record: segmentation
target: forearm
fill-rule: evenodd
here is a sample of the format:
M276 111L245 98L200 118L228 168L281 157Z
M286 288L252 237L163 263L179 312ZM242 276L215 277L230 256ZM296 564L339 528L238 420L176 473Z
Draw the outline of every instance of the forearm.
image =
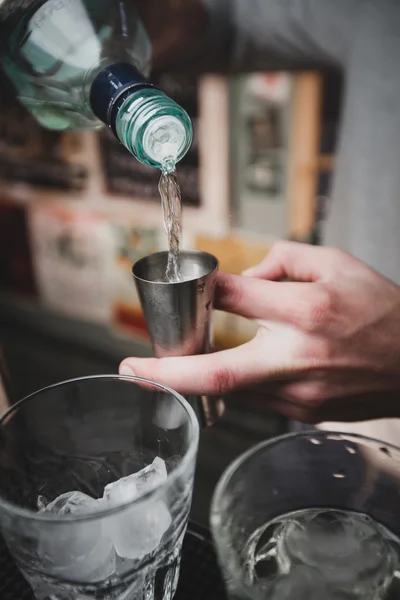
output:
M206 27L203 38L197 49L173 64L174 68L183 69L187 66L190 71L232 72L311 69L329 66L341 66L346 60L350 48L358 14L364 0L281 0L203 0L207 14Z

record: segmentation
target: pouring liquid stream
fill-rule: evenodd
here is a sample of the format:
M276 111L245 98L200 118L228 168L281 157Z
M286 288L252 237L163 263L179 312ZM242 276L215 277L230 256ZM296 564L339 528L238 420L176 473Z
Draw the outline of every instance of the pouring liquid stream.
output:
M159 190L162 206L164 227L168 240L168 262L165 276L166 282L177 282L182 281L182 276L179 257L181 230L181 216L182 212L181 199L181 192L176 170L175 165L171 166L166 164L161 173L159 184Z

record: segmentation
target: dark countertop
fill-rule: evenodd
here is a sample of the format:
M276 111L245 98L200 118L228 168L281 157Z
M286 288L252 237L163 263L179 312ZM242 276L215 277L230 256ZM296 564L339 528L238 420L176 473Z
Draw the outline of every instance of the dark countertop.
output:
M87 375L115 373L121 360L128 355L146 356L152 353L148 346L99 325L90 324L53 314L29 303L21 301L9 296L0 294L0 344L4 349L12 381L15 398L19 399L40 388L58 381ZM225 413L214 426L202 431L200 442L192 510L192 519L204 527L208 525L209 507L212 494L216 484L224 469L240 454L256 443L284 432L286 427L285 420L247 401L246 395L227 398Z

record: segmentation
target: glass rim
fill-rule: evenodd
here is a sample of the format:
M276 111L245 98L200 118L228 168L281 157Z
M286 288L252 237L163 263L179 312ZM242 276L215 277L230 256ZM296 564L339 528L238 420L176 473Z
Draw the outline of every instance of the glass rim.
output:
M373 443L393 451L400 452L400 447L382 441L378 439L358 434L334 430L307 430L305 431L284 434L256 444L240 455L227 467L221 476L217 484L212 497L210 507L210 518L211 532L224 568L244 598L250 599L251 595L251 588L244 583L241 572L231 568L225 561L227 551L221 547L219 539L219 534L221 530L220 519L221 514L219 507L221 504L221 500L233 476L237 471L241 467L250 459L261 451L291 439L312 437L317 438L339 437L349 441L369 443Z
M66 515L61 518L47 513L36 513L32 510L20 507L6 500L0 495L0 509L20 518L57 525L64 523L91 521L111 516L124 511L129 507L142 505L150 498L158 499L164 491L170 488L175 481L186 469L189 464L196 458L200 432L198 420L193 409L182 395L167 386L145 378L134 376L115 374L104 374L74 378L52 384L36 391L21 399L0 415L0 428L2 428L5 421L10 415L18 410L22 405L43 393L59 387L66 386L73 383L105 379L109 380L130 381L134 383L142 383L153 386L175 398L180 403L187 413L192 429L192 435L186 452L178 466L173 470L164 483L140 497L119 506L86 514Z
M214 517L218 511L218 507L221 499L232 477L240 467L244 465L248 460L266 448L274 446L291 439L304 437L305 438L311 437L318 438L318 437L335 439L335 437L346 438L350 441L366 442L373 443L392 451L400 452L400 446L396 446L378 439L360 434L353 433L335 430L306 430L306 431L284 434L259 443L253 446L237 457L225 470L221 476L217 484L212 497L211 504L210 520L213 531L216 529L214 521ZM396 460L392 456L391 460Z

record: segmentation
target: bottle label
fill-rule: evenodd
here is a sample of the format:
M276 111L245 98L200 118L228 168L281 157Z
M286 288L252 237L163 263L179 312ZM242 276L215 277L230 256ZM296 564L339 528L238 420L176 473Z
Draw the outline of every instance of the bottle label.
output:
M93 64L97 64L100 59L101 51L101 43L85 6L84 0L49 0L40 7L32 17L28 25L28 35L24 37L26 41L21 49L21 53L24 57L34 68L36 74L54 75L53 68L64 67L74 72L90 68Z
M51 18L54 13L61 10L66 7L74 3L77 3L77 0L48 0L35 14L31 20L29 29L32 31L43 26L48 19Z

